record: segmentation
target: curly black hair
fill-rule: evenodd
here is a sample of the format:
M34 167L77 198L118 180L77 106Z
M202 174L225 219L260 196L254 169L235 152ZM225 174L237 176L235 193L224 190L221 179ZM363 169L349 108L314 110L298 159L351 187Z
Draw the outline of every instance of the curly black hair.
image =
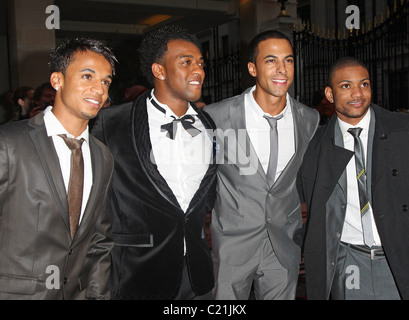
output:
M115 75L115 65L118 61L113 53L110 48L106 47L103 43L97 40L88 38L77 38L68 40L53 50L50 56L51 60L49 64L49 68L51 73L56 72L60 72L64 74L70 63L73 56L78 52L92 51L105 57L105 58L111 65L113 75Z
M140 68L143 75L152 86L154 77L151 68L153 63L160 63L163 56L167 51L168 47L167 46L170 41L175 40L185 40L193 43L200 48L197 38L178 25L166 25L147 34L140 44L139 50Z

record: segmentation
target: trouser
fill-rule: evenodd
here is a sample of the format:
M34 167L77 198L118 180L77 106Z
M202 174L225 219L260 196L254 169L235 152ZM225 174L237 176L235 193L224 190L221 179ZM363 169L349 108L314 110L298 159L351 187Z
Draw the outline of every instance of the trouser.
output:
M231 265L223 261L215 261L216 279L216 284L214 292L215 299L220 300L248 300L252 288L254 288L254 295L256 300L273 300L277 299L286 300L294 300L295 298L298 279L298 265L292 270L288 270L281 265L273 249L267 234L252 258L244 264L239 266Z
M331 291L331 298L335 300L396 300L401 299L392 274L387 261L385 257L372 257L368 254L351 247L341 242L339 250L337 264L333 284Z
M198 296L194 293L192 288L191 285L189 276L187 268L186 258L184 258L183 266L183 270L181 284L178 294L175 300L211 300L213 299L212 295L212 291L210 291L204 295Z

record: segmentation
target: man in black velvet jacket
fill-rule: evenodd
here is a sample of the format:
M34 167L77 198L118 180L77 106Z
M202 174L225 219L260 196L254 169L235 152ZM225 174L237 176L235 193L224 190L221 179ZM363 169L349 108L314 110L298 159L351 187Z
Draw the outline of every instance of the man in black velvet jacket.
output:
M211 253L203 230L206 213L214 204L216 165L214 159L214 124L210 117L192 103L200 98L204 75L202 55L194 37L175 26L166 26L147 36L141 44L140 51L141 67L144 74L154 87L133 102L103 109L93 127L92 133L109 147L115 158L112 205L113 209L113 233L115 245L112 253L113 273L111 284L111 298L116 299L210 299L214 281ZM171 132L164 130L170 126Z

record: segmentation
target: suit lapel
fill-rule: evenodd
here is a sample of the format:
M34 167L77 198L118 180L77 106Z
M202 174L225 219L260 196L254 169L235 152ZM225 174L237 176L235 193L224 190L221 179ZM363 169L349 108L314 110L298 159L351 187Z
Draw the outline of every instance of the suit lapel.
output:
M39 156L41 164L46 176L56 203L68 232L69 230L68 205L66 191L61 171L57 154L51 137L47 136L46 130L42 113L31 119L30 118L29 124L35 128L30 134L31 138Z
M237 150L227 150L231 147L228 145L224 152L234 152L234 159L232 159L239 169L241 174L246 175L251 175L256 172L262 180L267 184L267 178L256 152L252 144L249 136L247 130L245 116L245 96L250 90L246 90L240 97L239 101L230 106L230 112L231 128L233 129L236 136L235 138L237 142Z
M151 157L153 155L151 142L149 134L149 127L146 100L147 94L140 98L133 105L132 116L132 136L134 149L143 171L145 172L147 177L158 192L162 197L178 209L182 210L175 196L165 180L159 172L157 166Z
M99 192L99 188L101 185L101 173L103 169L102 162L103 156L100 149L96 145L93 140L93 138L90 134L89 139L89 145L91 157L92 172L93 180L92 185L87 203L78 229L76 234L74 238L77 239L83 234L87 227L94 211L95 203L101 199L98 199Z

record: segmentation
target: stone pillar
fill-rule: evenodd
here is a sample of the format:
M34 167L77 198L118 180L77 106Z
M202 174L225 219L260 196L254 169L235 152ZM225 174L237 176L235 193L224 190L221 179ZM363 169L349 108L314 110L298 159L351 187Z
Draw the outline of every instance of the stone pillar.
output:
M46 20L49 15L46 12L46 8L54 2L53 0L7 0L8 23L9 37L9 50L10 58L11 86L13 90L21 86L26 86L36 87L45 82L49 81L49 74L48 65L50 52L55 46L55 33L53 29L49 30L46 26Z
M274 29L283 32L292 42L293 36L293 24L300 21L297 17L297 0L289 0L286 9L288 16L285 17L279 16L281 12L281 3L276 0L248 0L241 3L240 8L240 23L241 45L242 50L241 55L243 68L242 73L242 86L244 89L255 84L254 79L249 75L247 67L247 52L248 44L255 35L263 31L270 29ZM293 97L293 86L290 90L290 93Z

